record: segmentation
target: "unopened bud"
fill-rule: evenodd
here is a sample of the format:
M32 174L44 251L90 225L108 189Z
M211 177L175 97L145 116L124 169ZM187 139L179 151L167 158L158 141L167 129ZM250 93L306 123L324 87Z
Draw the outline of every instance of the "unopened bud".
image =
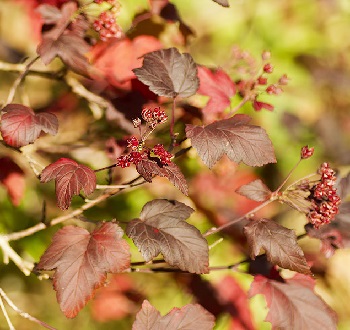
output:
M301 159L307 159L311 157L314 153L314 148L312 147L309 148L308 146L304 146L303 148L302 146L301 153Z
M263 51L261 55L262 59L262 60L266 61L270 59L271 57L271 52L269 51Z

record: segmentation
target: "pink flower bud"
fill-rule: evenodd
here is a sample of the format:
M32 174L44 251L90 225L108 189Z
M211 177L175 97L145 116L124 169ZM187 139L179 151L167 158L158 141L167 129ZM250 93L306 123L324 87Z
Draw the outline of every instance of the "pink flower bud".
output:
M272 73L273 71L273 67L271 63L266 63L263 68L264 72L268 73Z
M261 55L262 59L262 60L266 61L270 59L271 58L271 54L270 51L263 51Z
M279 84L282 85L287 85L289 80L289 79L286 74L283 74L278 81Z
M312 147L309 148L308 146L304 146L303 148L302 146L301 153L301 159L307 159L311 157L314 153L314 148Z

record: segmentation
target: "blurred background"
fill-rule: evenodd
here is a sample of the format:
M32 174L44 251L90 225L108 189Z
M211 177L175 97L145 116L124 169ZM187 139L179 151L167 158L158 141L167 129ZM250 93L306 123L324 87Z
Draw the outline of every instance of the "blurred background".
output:
M193 152L178 162L190 183L190 197L186 198L165 179L156 178L153 183L121 194L83 214L90 220L109 220L128 221L138 216L144 203L155 198L177 199L199 210L188 220L202 231L242 214L253 208L256 204L234 193L235 188L259 176L274 190L298 160L301 146L308 145L315 147L315 155L300 166L290 179L295 180L315 171L322 162L327 161L343 175L348 174L350 166L350 0L230 0L230 8L224 8L210 0L173 0L184 25L191 30L185 42L178 41L174 26L163 27L160 19L154 18L135 27L129 35L149 34L158 36L164 47L176 46L190 53L197 63L213 67L221 67L231 74L233 81L239 78L232 66L232 55L237 48L247 52L259 63L262 51L269 49L276 79L286 73L290 80L282 94L277 96L264 95L261 99L274 105L275 111L255 112L249 103L241 111L253 117L254 121L266 129L275 147L277 163L256 169L242 165L238 167L224 159L209 172ZM59 329L129 329L145 297L164 315L174 306L180 307L197 300L216 307L215 299L231 302L237 314L246 316L236 318L218 307L216 329L271 329L271 325L263 321L268 311L263 296L256 296L246 303L244 298L253 277L240 272L218 271L202 276L163 274L129 274L109 277L109 286L98 291L94 299L72 320L66 319L60 310L50 281L37 279L36 275L24 276L10 261L9 265L0 264L0 285L19 308ZM58 115L60 122L60 134L56 137L45 136L37 141L36 159L45 166L58 158L57 154L69 156L94 168L100 168L112 163L105 149L106 140L112 137L118 139L124 136L112 122L104 119L95 120L85 102L78 98L62 83L38 77L27 77L21 94L16 101L27 104L36 109L48 109ZM54 185L39 185L25 158L0 144L0 157L11 157L25 173L13 179L19 196L14 205L5 188L0 185L0 232L6 233L28 228L40 221L43 198L47 203L47 214L50 219L63 213L55 206ZM308 259L313 263L317 282L316 291L339 315L339 329L350 329L350 278L348 269L350 254L348 249L338 250L328 260L321 254L319 240L304 238L300 242ZM40 25L33 11L39 0L0 0L0 62L19 63L26 57L34 57L40 37ZM241 228L236 227L225 233L225 240L210 251L210 266L229 265L244 259L247 251L242 245ZM11 245L24 258L37 262L51 241L56 226L15 242ZM262 213L300 234L304 232L305 218L296 212L274 204ZM121 0L121 13L118 21L125 32L129 29L135 15L149 8L148 0ZM5 101L16 74L0 70L0 103ZM39 329L38 325L26 320L7 308L16 329ZM122 181L135 176L133 168L114 174ZM207 99L199 97L193 100L194 104L204 106ZM143 260L134 246L132 252L134 261ZM0 329L8 329L4 317L0 312ZM225 296L223 288L231 287L233 291L232 296ZM100 173L98 179L102 185L106 180L106 173ZM61 65L57 59L49 68L56 69ZM78 198L73 200L73 208L82 204ZM219 239L219 235L210 239L210 244Z

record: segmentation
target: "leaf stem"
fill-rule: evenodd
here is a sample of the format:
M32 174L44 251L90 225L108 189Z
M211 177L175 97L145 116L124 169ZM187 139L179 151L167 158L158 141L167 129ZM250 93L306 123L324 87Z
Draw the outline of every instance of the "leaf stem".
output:
M99 169L95 169L94 172L99 172L105 170L107 170L113 168L117 166L116 162L115 164L110 165Z
M24 312L15 305L1 288L0 289L0 299L2 302L1 298L4 299L9 306L22 317L38 324L48 329L53 330L57 330L56 328L52 327L46 323L36 318L25 312Z
M176 97L173 98L171 114L170 132L171 141L170 152L175 147L176 139L176 134L174 133L175 119L176 100Z
M241 108L243 107L243 105L249 101L251 96L250 95L249 93L248 95L244 96L244 98L231 110L230 111L228 114L228 116L232 116L235 113Z
M244 219L249 217L258 211L274 201L277 200L277 196L272 195L270 199L262 203L256 207L252 210L248 212L242 216L224 224L216 228L212 228L203 234L203 237L207 237L213 234L217 233L230 226Z
M286 183L292 174L298 166L300 163L302 159L300 158L298 161L291 170L288 174L287 176L281 184L273 193L273 195L277 195L278 193Z

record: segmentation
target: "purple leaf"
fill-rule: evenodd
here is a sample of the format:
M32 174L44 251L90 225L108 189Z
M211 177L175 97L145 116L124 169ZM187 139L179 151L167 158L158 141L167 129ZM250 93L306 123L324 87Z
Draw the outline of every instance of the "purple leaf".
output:
M142 303L142 309L137 313L135 321L131 330L172 330L189 329L212 330L215 324L214 316L198 304L189 304L181 308L174 308L166 315L162 317L158 311L146 300Z
M224 7L228 7L230 6L228 0L212 0L215 2L219 4Z
M219 159L225 154L233 161L238 163L242 161L247 165L252 166L261 166L268 163L274 163L276 161L272 144L265 131L261 127L247 124L252 119L248 116L243 114L238 114L231 118L218 121L206 126L200 126L186 125L186 136L191 139L192 145L196 150L203 162L211 169Z
M224 111L230 104L230 98L235 95L236 91L236 87L234 83L231 79L226 72L220 69L215 72L213 72L206 67L202 66L198 66L198 75L200 82L200 86L197 92L199 94L209 96L210 98L207 104L203 109L204 112L215 113L219 113Z
M344 199L350 194L350 173L348 173L346 177L341 178L339 182L337 183L336 187L338 196L343 200Z
M178 189L185 195L188 196L188 188L186 180L184 176L180 170L178 166L173 163L166 165L159 166L158 162L148 159L142 159L136 166L137 171L146 181L151 182L154 176L157 175L161 177L165 177Z
M250 199L255 201L262 202L263 202L269 199L271 195L271 191L269 189L260 179L257 179L247 184L240 187L235 192Z
M187 97L194 95L199 87L199 80L197 76L197 66L190 54L186 53L182 54L175 48L170 48L156 51L145 54L142 67L140 68L133 69L133 71L140 81L149 87L151 91L160 96L175 98L176 96Z
M96 176L93 170L86 166L78 164L77 162L67 158L62 158L57 161L44 168L40 176L40 180L43 184L54 179L56 186L56 194L58 207L64 210L69 208L73 195L78 195L82 189L87 196L92 193L96 187Z
M321 240L321 251L327 258L331 257L334 253L336 249L343 248L350 248L350 202L343 202L339 208L339 212L331 223L325 225L318 229L314 229L308 225L305 226L307 232L310 237L316 238Z
M143 208L139 219L135 219L128 223L126 230L126 234L132 239L146 261L150 261L161 253L166 261L172 266L193 273L208 273L208 244L197 228L185 222L185 221L194 210L181 202L158 199L147 203Z
M329 308L323 300L313 291L314 285L314 280L308 276L297 274L292 279L288 279L283 283L269 279L259 275L255 277L249 292L250 297L260 294L265 296L267 304L270 309L265 321L271 322L273 329L306 329L329 330L337 330L337 320L335 312Z
M52 135L56 135L58 128L58 121L56 115L49 113L41 113L35 114L31 108L18 104L8 104L3 110L4 113L1 119L1 133L5 142L12 147L19 147L27 145L34 142L39 136L42 130L43 131Z
M88 76L89 75L90 67L86 55L90 49L90 45L84 40L84 35L89 26L89 23L84 15L80 15L72 22L71 22L73 14L77 11L76 3L68 2L62 6L60 19L56 11L54 17L59 18L55 23L55 26L47 32L43 33L42 42L37 48L37 52L41 57L42 61L47 65L57 56L61 58L64 63L72 70L80 74ZM48 14L48 13L44 6L44 20ZM52 14L50 11L49 16L49 20L53 20Z
M104 285L107 272L117 273L124 271L130 267L130 257L129 246L126 241L122 239L123 231L116 223L110 222L103 223L90 234L87 230L79 227L67 226L57 232L54 236L50 245L41 258L35 270L55 270L53 278L53 285L57 295L57 299L61 309L67 318L74 318L84 306L93 296L96 289Z
M244 227L244 232L248 241L250 252L250 257L254 260L256 256L260 254L262 249L264 249L267 256L268 261L281 267L305 274L311 274L310 269L307 263L303 252L297 242L297 238L293 230L288 229L268 219L260 219L258 220L254 220Z
M36 11L40 14L43 20L44 24L50 24L48 25L54 24L58 24L59 21L62 20L63 16L61 10L56 7L51 5L45 4L43 4L38 7L37 7ZM68 7L72 7L75 8L73 4L72 4ZM69 15L68 18L69 20ZM66 17L65 20L67 19Z

